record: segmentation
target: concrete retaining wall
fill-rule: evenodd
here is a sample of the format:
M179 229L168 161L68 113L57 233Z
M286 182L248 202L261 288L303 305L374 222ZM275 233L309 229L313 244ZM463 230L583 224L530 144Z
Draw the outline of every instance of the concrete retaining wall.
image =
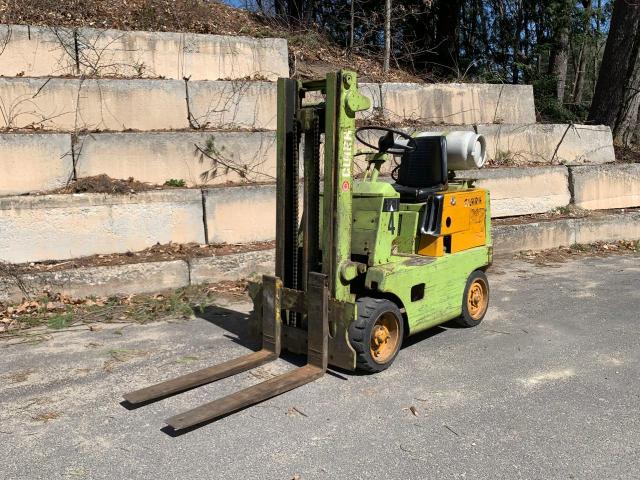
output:
M76 169L78 177L106 174L114 178L134 178L141 181L160 184L171 178L186 180L188 186L224 184L230 182L273 182L275 175L275 134L271 132L233 132L219 131L94 133L79 136L75 147ZM71 150L71 136L10 134L12 136L0 136L0 146L6 148L7 158L19 159L19 163L14 162L15 168L7 167L11 175L0 177L0 194L16 194L47 190L59 186L69 177L72 166L72 156L60 157ZM525 172L531 177L530 186L535 189L521 197L525 198L544 197L547 193L539 194L539 188L554 195L560 193L553 180L547 186L535 169L528 168ZM200 175L208 171L212 174L215 162L198 151L196 145L208 152L218 160L214 178L203 179ZM626 196L632 195L634 182L638 182L636 175L625 173ZM496 169L485 169L471 174L483 179L495 174ZM355 171L360 172L365 166L361 157L356 157ZM500 191L496 190L495 200L501 199ZM534 184L536 179L543 182L540 188ZM389 175L390 163L382 171ZM488 141L491 146L493 139L490 135ZM539 141L537 145L543 146L545 142ZM560 206L552 202L548 205ZM497 185L492 183L483 186ZM614 172L617 166L612 166Z
M71 153L71 136L64 134L10 134L0 134L0 195L21 194L27 192L56 189L65 185L73 176L73 161Z
M0 56L0 75L9 77L18 76L61 76L74 74L77 70L73 50L74 35L72 30L19 25L0 25L0 42L4 47ZM68 44L72 46L67 52L62 46Z
M206 226L209 243L245 243L259 241L268 241L275 238L276 210L276 189L274 185L265 185L261 186L249 186L203 190L206 216Z
M612 134L609 126L574 125L560 124L529 124L525 125L478 125L478 133L485 135L487 139L487 153L489 158L504 163L527 162L564 164L597 164L615 161Z
M65 131L90 130L164 130L208 127L231 129L242 128L276 130L277 86L272 82L239 81L193 81L138 79L123 80L116 79L3 78L0 81L0 98L10 114L1 120L0 127L22 128L31 127ZM534 122L525 111L529 109L528 93L530 88L526 86L501 86L476 84L452 85L384 84L381 89L389 94L382 97L382 107L386 117L396 121L407 119L453 124L490 123L494 118L484 113L501 107L490 102L507 102L504 107L510 114L505 113L509 122ZM376 86L370 84L363 87L364 93L371 92L375 99ZM189 96L189 110L185 98ZM374 114L373 109L364 115Z
M0 30L0 40L6 45L0 57L0 76L60 76L81 74L94 76L147 77L160 77L179 80L186 76L194 80L240 79L257 77L270 80L289 76L287 40L283 39L159 32L104 30L89 28L72 29L15 25L1 25Z
M489 189L491 193L491 212L493 218L546 212L555 208L569 205L571 198L568 183L568 171L566 167L560 166L553 167L517 168L486 169L455 172L458 177L478 179L474 184L479 187Z
M41 128L47 130L65 131L92 130L126 130L183 129L188 127L184 82L155 80L118 80L108 79L100 80L88 79L0 78L0 99L10 114L0 118L0 128Z
M381 105L385 116L394 122L401 123L406 120L428 123L456 125L468 125L486 123L500 123L533 124L536 120L532 86L528 85L464 84L421 84L387 83L381 85Z
M271 240L275 237L275 185L269 184L213 188L202 190L168 190L145 192L130 196L88 194L84 195L57 195L26 197L6 197L0 200L0 259L12 262L19 262L69 258L97 253L111 253L142 249L159 242L205 242L205 236L210 243L242 243ZM461 176L477 178L476 185L490 189L492 197L492 214L493 218L545 212L570 203L567 168L563 166L530 168L491 169L457 173ZM540 240L542 245L558 243L551 232L552 238ZM620 169L636 171L634 165L614 165ZM152 152L146 160L150 165L154 162ZM88 144L90 153L92 148L99 150L99 145ZM640 201L635 201L626 206L640 206ZM574 190L578 196L580 189L576 183ZM606 171L616 172L612 164Z
M192 259L189 263L190 269L190 280L192 284L211 283L212 281L235 280L246 278L256 275L268 274L273 275L275 262L275 250L272 249L268 250L252 251L236 254Z
M184 243L193 242L204 243L203 214L201 192L197 190L165 190L139 193L135 195L108 195L98 194L54 195L34 197L8 197L0 199L0 260L15 263L66 259L95 254L116 253L145 249L157 243Z
M56 292L76 298L96 296L105 296L153 293L167 289L174 289L189 285L189 267L187 262L180 260L170 261L143 263L115 266L87 267L51 272L45 272L22 275L21 279L26 289L26 294L33 297L45 290ZM25 292L21 291L10 278L4 279L0 277L0 302L20 302L25 296Z
M141 80L32 78L0 78L0 99L7 113L0 118L0 128L36 128L59 131L104 130L122 131L127 130L178 130L193 127L228 128L276 129L276 86L271 82L225 82L161 80L145 79ZM191 108L187 109L187 84Z
M246 181L253 182L273 182L275 178L275 134L271 132L155 132L151 133L100 133L83 136L79 139L77 173L79 177L106 174L113 178L134 178L141 181L162 184L169 179L184 179L188 186ZM203 154L198 147L208 153L215 161Z
M494 246L494 253L499 254L505 254L528 250L540 250L576 244L583 244L601 241L607 242L621 240L640 240L640 210L623 213L605 214L580 218L561 219L511 225L497 225L492 229Z
M180 260L118 266L86 267L63 271L21 275L29 294L36 294L46 288L76 297L158 292L164 289L181 287L187 285L245 278L258 274L272 274L274 269L275 250L261 250L218 256L192 259L187 262ZM523 250L537 250L593 241L640 240L640 210L621 214L606 214L601 216L576 219L562 219L516 225L498 225L493 227L495 255L509 254ZM0 278L0 302L19 302L24 296L11 278Z
M572 184L575 204L579 207L592 210L601 209L633 207L640 206L640 164L618 164L610 165L575 167L571 168Z
M512 253L527 250L541 250L563 246L567 246L576 243L576 236L574 219L562 219L510 225L500 225L493 228L492 231L494 250L495 254L501 254Z
M575 243L584 244L602 241L633 240L640 240L640 211L635 210L624 214L596 216L576 219L574 224L576 232Z

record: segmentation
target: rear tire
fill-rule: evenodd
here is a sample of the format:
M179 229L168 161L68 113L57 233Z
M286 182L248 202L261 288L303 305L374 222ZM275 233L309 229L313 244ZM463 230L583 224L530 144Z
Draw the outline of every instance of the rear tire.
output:
M482 321L488 309L489 301L489 284L486 274L480 270L476 270L470 274L467 280L462 300L462 315L456 319L456 323L463 327L473 327L479 325Z
M387 369L394 361L400 349L404 335L404 324L403 317L397 305L390 300L367 297L363 297L357 300L357 318L349 327L349 340L356 352L356 366L358 370L375 373Z

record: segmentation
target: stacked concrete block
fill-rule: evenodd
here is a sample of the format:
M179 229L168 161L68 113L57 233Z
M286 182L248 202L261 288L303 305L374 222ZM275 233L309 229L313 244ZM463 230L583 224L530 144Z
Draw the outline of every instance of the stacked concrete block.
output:
M207 189L203 191L206 220L207 238L210 243L244 243L273 240L275 236L276 220L276 190L274 185L255 185L249 186Z
M536 121L532 87L527 85L461 84L414 84L390 83L381 85L381 104L386 117L397 124L407 121L430 124L466 125L486 123L505 123L530 124Z
M575 167L571 168L572 186L576 206L591 210L634 207L640 206L640 164L616 164L612 165L590 166Z
M66 134L43 134L35 133L27 134L5 133L0 135L0 195L20 194L27 192L50 190L65 186L73 177L73 161L71 136Z
M560 166L552 167L516 168L487 169L463 171L456 172L456 177L474 179L477 187L489 189L491 196L491 212L492 218L523 215L546 212L556 208L568 205L571 200L568 181L568 171L566 167Z
M208 132L156 132L134 133L96 133L80 136L77 147L79 153L76 167L78 178L105 174L113 178L134 178L140 181L162 185L169 179L185 180L187 186L216 185L231 182L273 182L275 178L275 132L243 132L212 131Z
M14 263L66 259L96 254L121 253L145 249L156 244L197 242L204 243L203 212L201 192L197 190L162 190L126 195L87 194L30 196L0 198L0 260Z
M489 159L502 163L579 164L597 164L616 161L611 130L608 126L575 125L571 124L511 124L497 125L486 124L477 126L477 132L484 135L487 139L487 153Z
M0 40L4 46L0 59L0 76L54 76L79 75L132 78L161 78L181 80L185 77L195 80L275 79L289 75L287 43L284 39L160 32L124 31L87 28L72 29L56 27L41 27L18 25L1 25L0 30Z

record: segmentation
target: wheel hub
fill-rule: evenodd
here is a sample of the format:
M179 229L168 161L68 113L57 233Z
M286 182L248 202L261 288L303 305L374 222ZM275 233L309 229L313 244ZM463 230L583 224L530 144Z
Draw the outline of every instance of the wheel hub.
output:
M385 326L377 325L373 333L374 355L379 356L381 352L382 348L388 341L390 336L388 328Z
M467 300L467 309L472 318L476 319L482 316L487 306L487 295L485 286L483 282L476 280L471 286L468 293Z
M375 323L371 331L370 342L370 352L373 359L378 363L383 364L390 360L395 354L398 348L400 340L399 333L399 327L397 318L393 314L387 313L380 316Z

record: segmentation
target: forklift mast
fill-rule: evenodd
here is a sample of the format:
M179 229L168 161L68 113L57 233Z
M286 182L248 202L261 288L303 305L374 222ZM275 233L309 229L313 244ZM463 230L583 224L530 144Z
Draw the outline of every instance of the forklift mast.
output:
M277 190L276 239L276 276L282 280L284 287L306 292L309 272L317 272L327 276L330 297L338 301L349 302L353 300L349 285L342 280L341 271L351 268L352 172L356 112L369 109L370 101L358 92L356 74L347 70L327 74L326 79L306 82L282 78L278 80ZM303 326L301 316L292 312L283 322L291 327ZM301 173L303 178L302 222L299 230L300 181ZM324 134L324 161L321 169L319 145ZM303 172L300 171L299 153L301 140L303 144ZM324 174L323 194L320 191L320 178Z
M165 421L175 430L182 430L207 422L313 381L325 373L329 359L355 366L354 351L347 345L346 328L355 310L348 285L341 281L341 272L350 266L352 168L356 112L369 108L369 100L358 92L355 72L329 73L325 80L305 82L289 79L278 79L277 196L276 277L263 276L258 312L262 327L262 347L259 351L125 394L127 405L139 406L249 370L279 358L282 346L297 352L307 351L307 364L288 372L174 416ZM325 139L324 158L324 193L320 193L320 141L323 134ZM299 228L300 172L304 176L302 224ZM299 168L300 140L304 140L303 171ZM330 315L339 321L329 322Z

